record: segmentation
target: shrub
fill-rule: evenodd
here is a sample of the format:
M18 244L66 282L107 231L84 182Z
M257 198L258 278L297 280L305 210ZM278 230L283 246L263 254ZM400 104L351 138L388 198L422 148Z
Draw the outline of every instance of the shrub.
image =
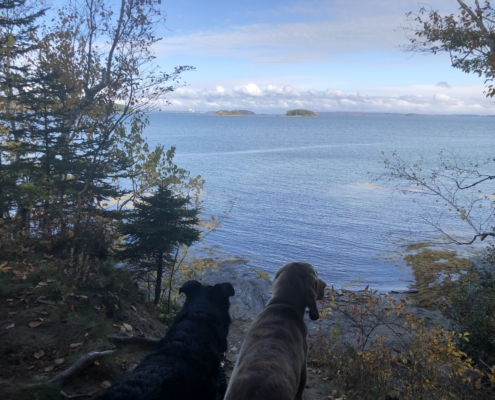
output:
M462 344L462 349L475 359L478 364L491 365L495 364L495 246L490 246L484 257L473 260L473 265L470 271L470 279L460 281L451 297L451 302L447 310L455 329L470 332L470 341Z
M469 341L469 333L459 333L438 327L430 328L426 326L424 319L419 319L410 313L404 313L409 303L405 300L397 301L390 296L381 296L367 288L364 292L349 294L348 301L341 305L334 304L325 311L333 313L332 318L349 319L355 327L356 340L352 342L344 339L338 327L328 334L321 331L316 334L317 344L312 347L310 355L314 361L327 368L328 377L336 388L346 392L347 399L458 399L479 399L493 392L495 377L492 370L484 372L474 366L472 359L459 349L460 343Z

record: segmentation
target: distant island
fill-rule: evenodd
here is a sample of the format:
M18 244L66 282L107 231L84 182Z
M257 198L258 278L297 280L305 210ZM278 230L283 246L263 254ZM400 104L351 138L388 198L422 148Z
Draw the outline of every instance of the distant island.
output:
M254 115L255 113L251 111L247 110L221 110L217 112L213 115L226 116L237 116L250 115Z
M313 111L301 109L294 109L296 110L291 110L287 111L286 116L291 117L316 117L319 115L313 112Z

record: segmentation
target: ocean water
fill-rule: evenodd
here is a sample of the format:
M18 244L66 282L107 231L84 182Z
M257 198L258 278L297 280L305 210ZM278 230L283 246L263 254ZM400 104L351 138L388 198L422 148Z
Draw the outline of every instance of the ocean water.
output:
M151 144L161 143L168 147L177 146L175 162L195 175L200 174L206 181L206 189L203 197L206 214L218 215L229 208L229 200L234 201L234 207L218 231L209 235L207 241L210 246L218 246L219 252L248 259L249 265L273 274L281 265L291 261L305 261L313 264L327 283L336 287L352 282L382 290L403 289L412 282L411 273L401 260L405 245L419 241L433 234L415 218L428 205L420 202L412 203L410 198L380 183L370 184L370 176L377 176L384 172L382 151L388 154L395 150L406 160L416 160L420 155L434 163L440 150L449 151L468 159L493 157L495 119L485 117L435 117L323 115L317 118L288 118L275 115L262 115L238 117L218 117L206 114L153 113L149 115L150 124L144 133Z

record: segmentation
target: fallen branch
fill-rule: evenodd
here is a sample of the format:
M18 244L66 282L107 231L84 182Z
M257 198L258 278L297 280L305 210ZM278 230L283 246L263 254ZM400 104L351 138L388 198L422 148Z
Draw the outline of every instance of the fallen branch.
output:
M62 391L61 394L67 399L73 399L86 397L90 397L94 396L94 395L99 392L95 392L84 394L82 394L68 395Z
M148 337L131 336L127 337L123 336L107 336L108 340L112 342L113 343L120 344L143 345L143 346L152 347L156 345L159 341L158 339L146 338Z
M113 354L117 350L113 350L99 351L93 351L88 353L80 358L70 367L64 371L54 377L47 382L50 384L56 383L61 385L66 381L72 377L76 375L89 366L95 362L99 358Z

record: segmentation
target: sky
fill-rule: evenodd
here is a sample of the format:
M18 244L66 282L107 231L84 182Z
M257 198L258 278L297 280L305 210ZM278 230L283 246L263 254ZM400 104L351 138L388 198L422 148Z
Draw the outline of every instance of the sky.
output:
M289 109L304 108L319 112L328 111L419 113L434 114L494 114L493 100L484 98L484 79L452 68L447 55L423 55L404 52L400 46L409 42L400 27L406 24L405 13L419 10L419 2L409 0L249 0L237 1L211 0L177 0L162 2L167 18L166 26L158 32L162 39L154 48L158 63L166 71L178 65L193 65L197 70L182 74L185 85L167 96L171 104L166 111L192 110L199 111L213 111L221 109L248 109L258 113L283 113ZM431 0L429 4L443 13L455 13L459 9L456 0Z

